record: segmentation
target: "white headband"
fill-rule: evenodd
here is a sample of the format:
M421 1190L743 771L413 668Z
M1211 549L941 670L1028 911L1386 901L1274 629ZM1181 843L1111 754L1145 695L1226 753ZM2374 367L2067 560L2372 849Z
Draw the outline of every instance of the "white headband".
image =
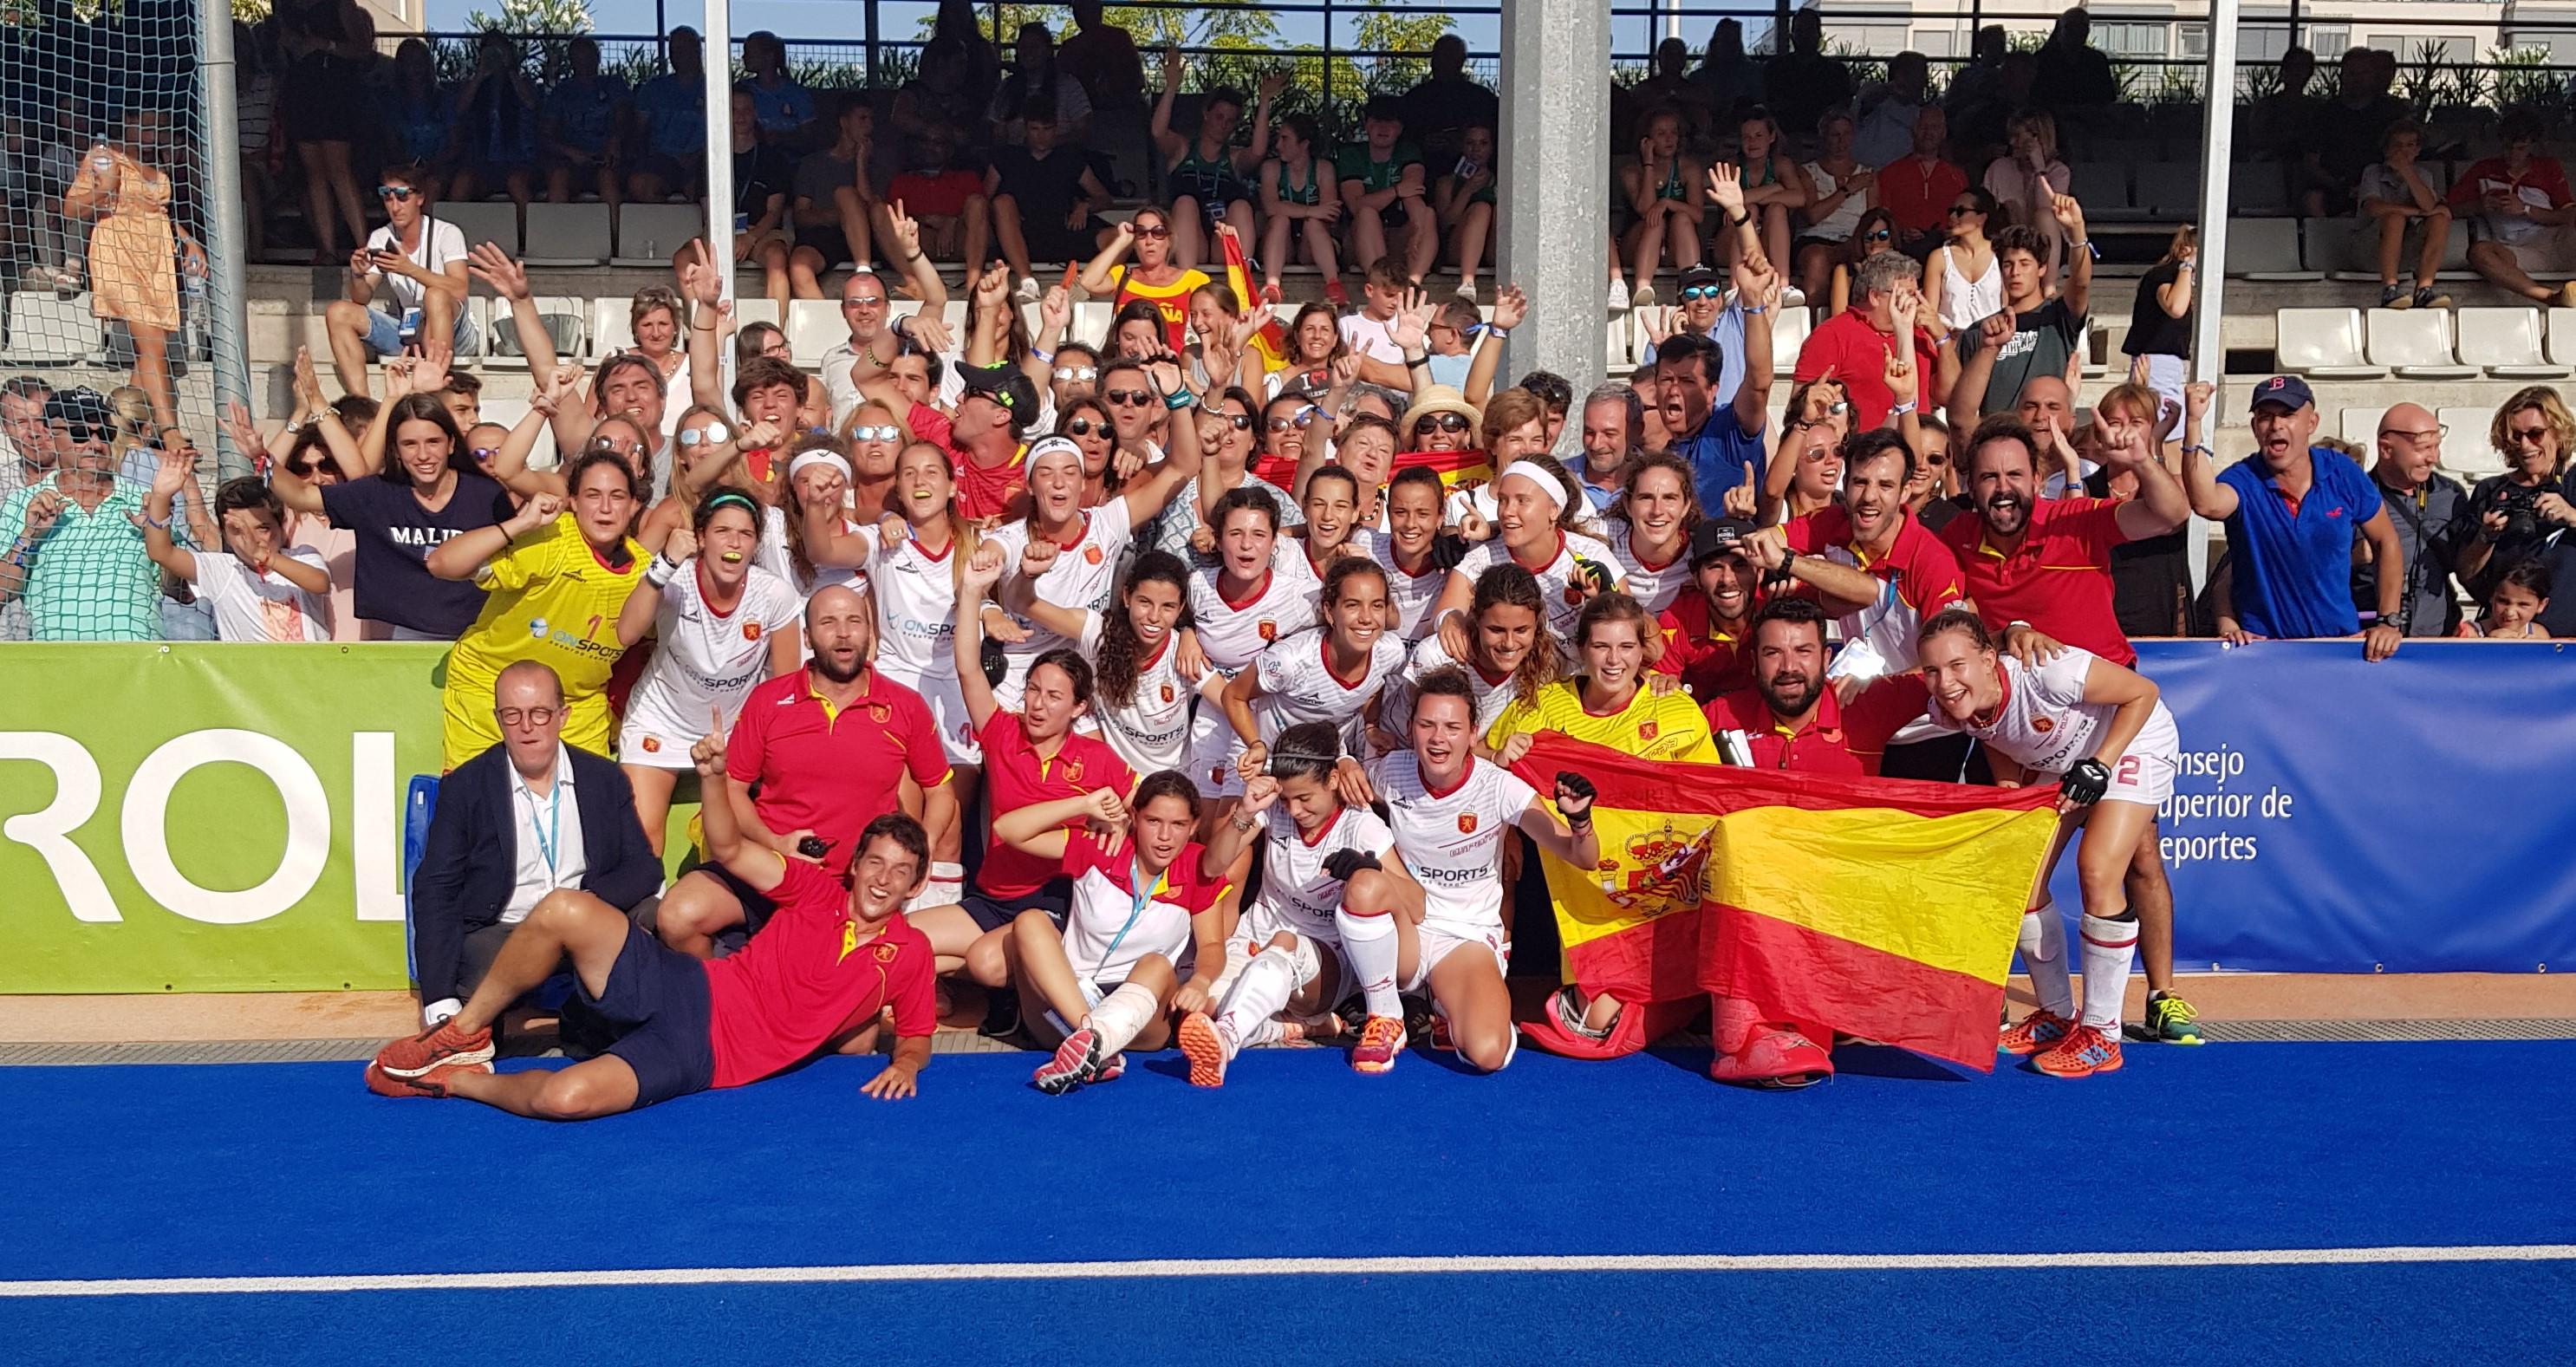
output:
M1544 472L1526 469L1517 464L1507 468L1497 479L1518 477L1528 483L1543 497L1551 503L1554 516L1562 513L1567 501L1566 491L1554 480L1545 476Z
M838 454L829 450L817 448L804 451L791 458L787 471L787 478L792 482L803 469L818 464L827 464L839 471L846 482L852 478L852 469L848 462Z

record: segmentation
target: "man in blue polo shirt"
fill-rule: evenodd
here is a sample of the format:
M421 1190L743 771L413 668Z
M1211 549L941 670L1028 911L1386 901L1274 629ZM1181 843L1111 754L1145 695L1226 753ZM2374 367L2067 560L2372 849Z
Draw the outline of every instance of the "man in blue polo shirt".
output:
M2363 635L2366 660L2382 660L2399 648L2403 576L2380 576L2376 612L2366 624L2352 602L2350 588L2355 530L2371 540L2375 564L2402 564L2402 551L2377 486L2355 462L2339 453L2310 445L2319 422L2309 387L2296 376L2275 376L2255 388L2251 420L2257 452L2213 476L2206 447L2183 447L2185 481L2195 513L2226 523L2234 626L2222 622L2222 634L2234 639L2314 639Z
M1771 311L1779 299L1780 279L1776 272L1738 266L1737 282L1744 315L1743 347L1747 358L1761 358L1761 363L1744 365L1743 378L1731 402L1720 405L1716 394L1726 366L1718 342L1685 331L1662 342L1656 361L1656 397L1673 451L1690 465L1701 506L1708 516L1720 515L1727 491L1740 487L1757 492L1763 483L1767 399L1772 379Z

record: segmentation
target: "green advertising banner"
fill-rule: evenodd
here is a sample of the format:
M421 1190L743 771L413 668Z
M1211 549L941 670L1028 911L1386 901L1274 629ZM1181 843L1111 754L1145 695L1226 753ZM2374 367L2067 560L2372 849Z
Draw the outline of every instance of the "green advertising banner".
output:
M401 871L404 792L412 775L439 773L443 644L269 646L177 644L16 644L0 647L0 840L0 993L399 989L407 986Z

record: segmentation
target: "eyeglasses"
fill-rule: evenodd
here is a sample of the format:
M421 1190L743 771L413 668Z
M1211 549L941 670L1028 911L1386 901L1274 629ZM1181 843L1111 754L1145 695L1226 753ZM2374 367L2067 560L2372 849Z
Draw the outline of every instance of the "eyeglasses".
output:
M498 455L498 447L474 447L469 449L469 454L479 463L489 463Z
M515 729L524 725L541 727L551 724L559 714L559 709L549 707L525 708L495 708L494 716L504 729Z
M1222 418L1238 431L1247 431L1252 428L1254 420L1250 414L1222 413L1214 416Z
M895 442L902 436L902 429L895 424L879 425L861 425L851 429L850 437L853 442Z
M1420 434L1436 429L1443 432L1454 433L1465 432L1469 426L1465 417L1454 413L1440 413L1425 416L1414 423L1413 432Z
M677 444L685 448L693 448L701 445L712 446L722 444L730 438L731 432L722 422L711 422L699 428L680 430L676 435Z
M1865 241L1883 242L1892 240L1892 233L1885 229L1876 229L1865 235Z
M1273 416L1266 420L1267 431L1282 432L1292 429L1303 429L1311 424L1318 409L1311 405L1306 405L1287 416Z
M648 449L643 442L619 443L612 438L596 437L590 444L590 450L637 457L644 455Z
M2437 424L2435 428L2415 431L2382 428L2378 434L2382 438L2393 438L2412 443L2420 443L2430 440L2438 440L2447 436L2447 425Z
M1724 291L1722 286L1715 284L1684 286L1679 292L1679 297L1685 302L1695 302L1722 298Z
M1101 391L1101 396L1106 402L1121 406L1144 406L1155 397L1150 390L1134 390L1113 389Z
M376 189L377 195L382 199L397 201L408 201L418 192L410 187L390 185L379 185Z
M843 299L843 308L848 309L879 307L885 305L887 301L884 296L853 296Z
M1110 425L1105 422L1096 423L1090 418L1074 418L1065 422L1063 429L1066 435L1081 437L1092 435L1096 431L1104 435L1110 432Z
M1089 383L1097 378L1098 371L1096 367L1088 366L1072 367L1057 367L1052 372L1052 378L1057 382Z
M1142 226L1134 228L1134 235L1139 239L1158 240L1167 239L1170 235L1169 226Z

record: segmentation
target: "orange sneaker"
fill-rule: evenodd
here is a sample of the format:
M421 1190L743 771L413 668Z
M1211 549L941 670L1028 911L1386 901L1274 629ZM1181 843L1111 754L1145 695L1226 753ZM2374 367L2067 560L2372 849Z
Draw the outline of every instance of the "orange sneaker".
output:
M2019 1056L2030 1056L2047 1050L2066 1037L2074 1027L2072 1022L2042 1007L2026 1016L2018 1023L2003 1030L1997 1045L1999 1052Z
M387 1072L380 1062L370 1062L364 1073L367 1089L378 1095L399 1098L413 1097L444 1098L448 1096L447 1080L456 1074L468 1072L492 1073L494 1069L489 1061L477 1062L453 1062L436 1065L416 1076L400 1076Z
M1194 1087L1221 1088L1229 1059L1224 1040L1214 1022L1204 1012L1192 1011L1183 1016L1176 1033L1178 1046L1189 1062L1189 1081Z
M376 1054L373 1066L396 1080L425 1078L433 1069L458 1065L489 1064L495 1052L489 1027L468 1035L448 1020L412 1036L390 1042Z
M1407 1046L1407 1035L1402 1021L1397 1018L1370 1016L1364 1025L1350 1059L1351 1068L1366 1073L1385 1073L1391 1071L1397 1057Z
M2120 1039L2087 1025L2077 1025L2054 1048L2032 1059L2032 1066L2038 1071L2054 1077L2077 1078L2117 1071L2123 1066Z

